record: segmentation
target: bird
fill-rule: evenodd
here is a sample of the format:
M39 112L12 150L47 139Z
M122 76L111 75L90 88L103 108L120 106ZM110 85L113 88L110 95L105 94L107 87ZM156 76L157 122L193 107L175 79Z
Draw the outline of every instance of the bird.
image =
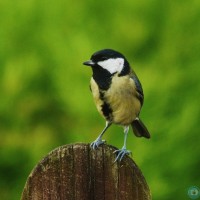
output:
M126 145L127 141L127 137L129 130L129 126L131 126L134 134L138 137L150 138L150 134L148 130L140 118L139 115L144 102L144 95L142 86L136 74L123 54L119 52L112 49L104 49L96 52L92 54L90 60L83 62L83 65L89 66L92 70L92 76L90 82L90 88L96 107L98 111L106 121L106 125L100 134L95 141L90 144L91 148L95 150L102 144L106 143L102 138L107 129L113 124L119 125L123 127L124 131L124 140L123 147L120 149L113 152L117 154L114 162L122 160L125 155L129 155L132 151L127 150Z

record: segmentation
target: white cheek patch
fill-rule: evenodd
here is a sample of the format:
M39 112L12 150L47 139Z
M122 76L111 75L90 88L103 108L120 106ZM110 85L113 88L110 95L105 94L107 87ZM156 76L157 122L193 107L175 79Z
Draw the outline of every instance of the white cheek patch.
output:
M98 62L97 64L108 71L112 74L118 72L120 73L122 71L124 64L124 60L123 58L119 58L113 59L115 58L110 58L110 59Z

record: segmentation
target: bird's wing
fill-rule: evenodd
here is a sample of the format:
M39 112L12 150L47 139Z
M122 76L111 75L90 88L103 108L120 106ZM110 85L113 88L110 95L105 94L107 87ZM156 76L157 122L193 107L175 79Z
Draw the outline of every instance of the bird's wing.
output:
M132 71L130 75L130 78L133 79L134 83L135 83L136 89L138 96L137 96L141 104L142 107L144 100L144 96L142 86L136 74Z

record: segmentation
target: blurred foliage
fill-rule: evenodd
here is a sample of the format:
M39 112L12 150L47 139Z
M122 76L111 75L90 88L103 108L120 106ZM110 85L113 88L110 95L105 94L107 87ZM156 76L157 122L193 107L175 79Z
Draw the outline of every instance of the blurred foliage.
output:
M93 52L105 48L112 48L121 52L126 56L141 80L145 94L145 102L141 113L141 117L152 134L152 140L135 138L132 133L129 134L128 147L133 153L133 158L141 168L151 189L154 200L188 199L186 190L193 185L200 186L200 174L199 170L200 162L200 130L199 126L200 112L199 100L200 94L200 19L200 2L196 0L179 0L169 1L149 0L133 1L129 0L73 1L69 0L47 1L32 0L22 1L15 0L11 1L0 1L0 144L0 189L1 199L10 200L19 199L27 177L37 162L51 150L63 144L78 142L90 142L96 138L104 125L104 121L97 112L88 87L91 74L91 70L83 66L82 62L88 59ZM120 148L123 143L122 127L112 126L105 135L107 142Z

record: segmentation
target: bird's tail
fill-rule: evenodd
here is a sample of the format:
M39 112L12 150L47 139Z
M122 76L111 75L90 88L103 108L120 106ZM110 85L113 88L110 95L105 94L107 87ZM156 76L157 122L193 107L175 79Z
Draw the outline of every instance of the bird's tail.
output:
M143 123L139 118L136 118L131 124L134 134L138 137L141 137L150 138L150 134L146 127Z

